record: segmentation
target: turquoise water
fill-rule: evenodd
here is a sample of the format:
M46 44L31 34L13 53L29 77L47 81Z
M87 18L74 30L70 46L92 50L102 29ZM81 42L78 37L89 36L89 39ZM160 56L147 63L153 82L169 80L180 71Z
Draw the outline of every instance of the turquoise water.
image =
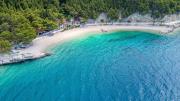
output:
M44 58L19 64L4 66L0 68L0 101L179 101L180 99L180 34L161 36L144 32L139 32L126 31L122 32L115 32L108 34L101 34L75 39L58 45L51 49L53 51L54 55Z

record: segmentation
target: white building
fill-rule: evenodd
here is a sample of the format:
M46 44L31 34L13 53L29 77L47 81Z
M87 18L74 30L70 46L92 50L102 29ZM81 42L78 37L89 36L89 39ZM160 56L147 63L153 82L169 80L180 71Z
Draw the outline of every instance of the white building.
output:
M108 21L108 17L106 13L101 13L97 19L96 18L96 23L107 23Z

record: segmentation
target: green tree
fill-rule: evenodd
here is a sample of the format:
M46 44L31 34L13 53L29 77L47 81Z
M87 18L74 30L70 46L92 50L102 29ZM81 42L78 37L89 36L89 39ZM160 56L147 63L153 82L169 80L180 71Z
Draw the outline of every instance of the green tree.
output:
M0 33L0 39L7 40L9 40L11 43L13 39L12 33L8 31L2 31L4 32Z
M0 53L8 52L11 48L11 45L9 41L0 39Z
M58 26L59 25L55 22L48 19L45 19L43 22L43 24L46 30L52 30L57 28Z
M119 16L119 11L116 9L111 8L108 12L108 16L112 19L110 20L117 20Z

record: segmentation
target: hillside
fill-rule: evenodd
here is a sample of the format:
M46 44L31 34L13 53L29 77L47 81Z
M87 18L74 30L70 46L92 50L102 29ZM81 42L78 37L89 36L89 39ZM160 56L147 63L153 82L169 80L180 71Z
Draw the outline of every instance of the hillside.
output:
M137 12L141 14L150 14L154 18L161 18L166 15L170 14L174 14L180 12L180 1L178 0L122 0L1 0L0 3L0 52L4 52L8 50L9 50L12 45L23 44L25 44L31 42L36 36L38 32L41 32L47 30L52 30L57 28L59 24L60 24L64 23L65 19L68 20L72 18L82 17L81 18L85 21L89 18L93 19L97 18L99 14L103 12L107 13L111 20L116 20L121 13L122 17L126 17L132 14Z

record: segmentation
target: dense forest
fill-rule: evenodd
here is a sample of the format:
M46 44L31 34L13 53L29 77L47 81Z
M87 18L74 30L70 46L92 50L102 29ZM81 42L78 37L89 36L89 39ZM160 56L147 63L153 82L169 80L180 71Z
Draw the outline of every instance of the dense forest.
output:
M63 23L65 19L67 20L71 18L80 17L84 19L93 18L93 19L97 18L98 15L103 12L107 13L111 20L116 20L121 13L122 17L126 17L131 14L137 12L143 14L147 14L147 13L151 14L153 18L157 18L162 17L167 14L171 14L180 12L180 0L1 0L0 3L0 52L4 52L5 51L10 50L11 46L14 45L21 44L25 44L29 43L36 37L37 33L46 30L52 30L57 28L59 24Z

